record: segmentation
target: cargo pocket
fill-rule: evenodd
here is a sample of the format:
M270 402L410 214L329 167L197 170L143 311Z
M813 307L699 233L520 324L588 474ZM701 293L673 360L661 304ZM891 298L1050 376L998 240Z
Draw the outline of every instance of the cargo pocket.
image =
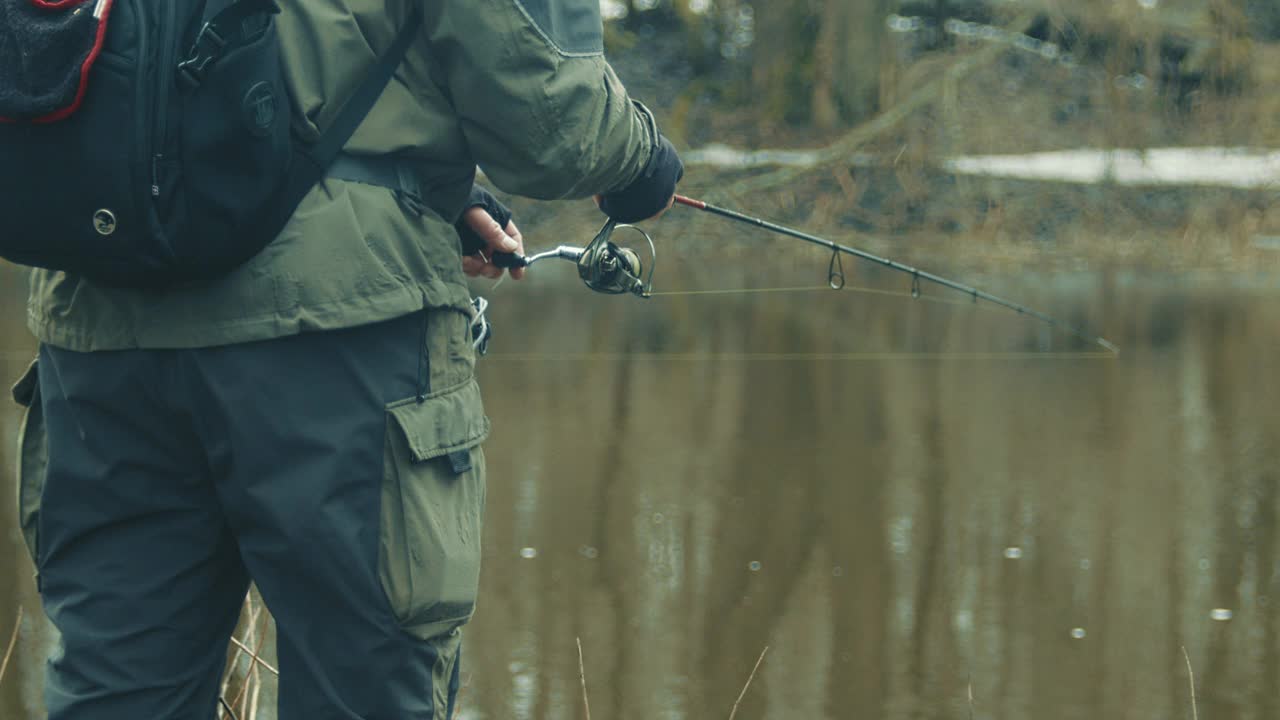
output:
M430 394L422 401L413 398L388 405L382 494L379 560L379 577L399 625L409 634L425 640L447 634L470 619L475 607L481 556L481 526L485 497L484 456L479 446L490 430L476 381L469 377L464 383Z
M18 434L18 461L17 465L19 526L34 564L38 549L37 523L48 463L48 448L39 391L38 364L33 362L12 390L14 399L26 409Z

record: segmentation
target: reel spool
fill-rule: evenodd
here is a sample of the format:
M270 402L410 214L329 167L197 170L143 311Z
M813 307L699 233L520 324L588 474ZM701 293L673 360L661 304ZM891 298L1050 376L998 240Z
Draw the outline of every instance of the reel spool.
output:
M605 294L623 294L630 293L646 299L651 295L654 270L656 266L656 248L650 236L641 228L631 225L621 225L610 219L583 251L576 263L580 277L591 290ZM640 234L649 244L651 262L647 278L643 274L643 264L638 254L631 249L617 245L611 239L614 231L620 229L630 229Z

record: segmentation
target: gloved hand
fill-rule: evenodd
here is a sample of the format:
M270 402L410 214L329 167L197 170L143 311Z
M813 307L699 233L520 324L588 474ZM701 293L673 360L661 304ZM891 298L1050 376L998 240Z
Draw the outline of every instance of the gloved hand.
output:
M603 195L599 199L600 209L613 220L622 223L635 223L655 217L671 206L677 183L683 178L684 167L674 147L665 137L659 134L648 163L640 176L624 189Z
M469 276L483 275L495 279L502 275L502 268L495 266L492 261L496 253L515 253L523 255L524 251L522 235L512 219L512 212L486 189L479 185L474 185L463 212L455 223L455 227L461 239L464 271ZM510 273L515 280L524 277L524 268L511 268Z
M488 243L467 220L469 210L478 207L485 211L501 230L512 220L513 213L484 187L474 183L469 197L459 218L454 224L462 242L462 254L466 257L487 249Z

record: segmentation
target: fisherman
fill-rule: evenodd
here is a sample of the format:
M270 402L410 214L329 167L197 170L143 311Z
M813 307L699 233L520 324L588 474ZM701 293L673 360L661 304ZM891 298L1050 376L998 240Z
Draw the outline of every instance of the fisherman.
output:
M323 181L312 189L280 236L243 266L211 282L149 291L108 288L70 274L36 270L31 283L28 323L41 342L38 362L14 391L30 407L21 441L22 525L35 559L44 606L62 639L48 666L46 697L50 720L204 720L215 715L228 644L251 579L277 620L281 720L449 719L459 685L460 629L475 611L485 488L484 442L489 430L475 379L467 276L499 277L493 253L523 252L521 232L494 197L473 185L476 165L501 190L538 199L590 198L613 220L632 222L656 216L669 206L683 167L647 108L631 100L603 56L599 0L434 0L423 4L424 24L400 69ZM342 98L393 40L412 9L410 0L279 0L278 24L291 98L304 135L316 136L334 119Z

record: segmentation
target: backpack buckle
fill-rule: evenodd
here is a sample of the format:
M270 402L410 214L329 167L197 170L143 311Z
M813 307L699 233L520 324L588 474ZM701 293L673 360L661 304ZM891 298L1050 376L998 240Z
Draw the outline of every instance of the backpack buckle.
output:
M212 21L202 27L192 47L189 57L178 65L178 76L185 86L189 89L197 88L201 84L210 65L220 58L228 42L217 30Z

